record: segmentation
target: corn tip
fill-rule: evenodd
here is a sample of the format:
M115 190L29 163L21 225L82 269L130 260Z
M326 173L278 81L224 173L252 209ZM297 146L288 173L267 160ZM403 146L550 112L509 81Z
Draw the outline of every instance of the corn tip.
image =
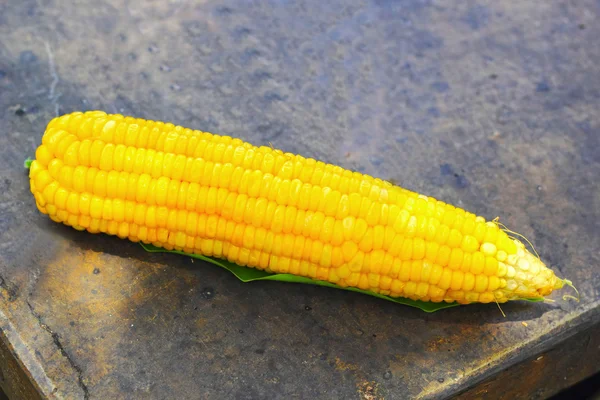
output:
M579 303L580 301L580 294L576 287L573 284L571 280L565 279L558 279L560 280L557 280L561 282L561 286L562 288L565 284L566 285L572 288L575 292L577 296L577 297L570 295L567 294L563 295L563 300L573 299Z

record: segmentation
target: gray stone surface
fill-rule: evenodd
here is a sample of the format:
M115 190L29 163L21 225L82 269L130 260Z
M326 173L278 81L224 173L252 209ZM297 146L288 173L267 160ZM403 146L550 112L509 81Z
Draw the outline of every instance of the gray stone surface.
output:
M59 398L223 398L246 399L446 398L599 322L600 142L600 3L596 1L364 1L148 1L104 0L94 1L0 1L0 329L43 394ZM545 261L580 288L580 304L554 295L555 303L504 305L505 319L495 305L458 307L431 314L359 294L318 287L269 282L242 283L226 271L185 257L145 253L138 245L110 237L77 232L54 223L36 210L22 161L33 154L48 121L58 114L91 108L166 121L299 153L384 178L491 218L497 217L532 240ZM548 383L558 390L570 381Z

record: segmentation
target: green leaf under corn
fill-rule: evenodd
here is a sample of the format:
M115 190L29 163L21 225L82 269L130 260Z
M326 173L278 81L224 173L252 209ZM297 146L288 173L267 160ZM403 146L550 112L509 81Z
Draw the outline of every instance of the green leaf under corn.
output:
M29 157L26 160L25 158L24 164L24 168L29 169L33 161L34 160Z
M372 296L397 303L418 308L425 312L430 313L443 309L459 306L461 304L455 303L440 303L417 301L405 298L396 298L356 288L348 287L342 287L326 281L315 280L310 278L288 274L269 273L258 269L243 267L225 260L204 256L197 254L174 250L169 250L149 244L140 242L141 246L148 252L161 253L159 252L178 254L205 261L213 264L232 272L241 282L250 282L260 280L266 280L317 285L329 287L356 292ZM538 302L543 301L543 299L522 299L531 302Z
M183 255L202 260L224 268L234 274L237 278L243 282L248 282L260 280L266 280L317 285L352 291L361 293L402 304L418 308L429 313L446 308L455 307L459 305L458 303L438 303L418 301L404 298L395 298L356 288L344 288L326 281L314 280L309 278L288 274L269 273L258 269L243 267L225 260L174 250L171 251L149 244L140 243L147 252L163 252Z

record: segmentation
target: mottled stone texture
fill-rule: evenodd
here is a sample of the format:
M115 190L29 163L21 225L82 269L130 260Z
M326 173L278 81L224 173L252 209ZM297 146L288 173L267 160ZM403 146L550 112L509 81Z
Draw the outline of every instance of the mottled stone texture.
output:
M0 2L0 326L10 347L44 395L66 398L231 398L238 399L437 398L450 396L563 342L578 331L599 324L600 140L600 2L596 1L369 1L245 1L17 0ZM36 210L22 161L33 154L47 122L58 113L96 109L173 122L198 129L236 136L257 144L268 144L381 177L503 222L527 236L559 275L571 278L583 295L580 304L554 295L554 304L515 303L503 306L506 318L493 305L460 307L431 314L359 294L311 286L269 282L241 283L225 270L180 256L145 253L138 245L110 237L77 232L54 223ZM543 381L556 391L574 379L567 369L564 380Z

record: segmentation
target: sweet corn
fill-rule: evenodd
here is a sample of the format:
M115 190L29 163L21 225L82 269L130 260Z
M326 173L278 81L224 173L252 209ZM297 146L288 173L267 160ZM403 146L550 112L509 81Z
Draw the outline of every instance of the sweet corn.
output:
M94 233L101 232L165 248L223 258L240 265L276 273L290 273L331 282L343 287L355 287L392 296L436 302L502 302L526 298L542 298L565 284L542 261L527 251L521 242L511 238L494 223L432 198L415 193L382 180L265 146L258 147L234 138L195 131L171 124L91 111L74 113L55 118L48 125L30 168L30 184L38 209L55 221Z

